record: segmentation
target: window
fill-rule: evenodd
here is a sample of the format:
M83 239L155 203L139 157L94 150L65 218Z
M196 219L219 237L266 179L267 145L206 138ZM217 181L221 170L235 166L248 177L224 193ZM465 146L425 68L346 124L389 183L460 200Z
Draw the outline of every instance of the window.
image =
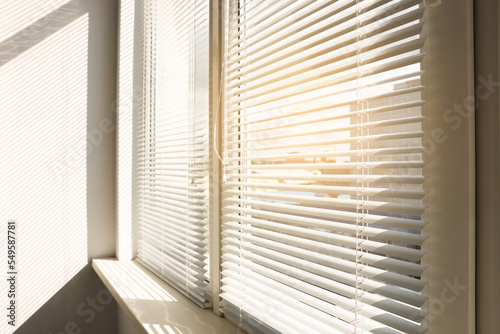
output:
M423 143L425 114L422 79L424 55L424 6L417 1L401 1L275 2L230 0L227 10L224 141L225 171L222 198L222 294L224 314L246 328L268 326L282 333L352 333L356 330L421 333L420 323L427 315L419 309L427 299L420 293L427 283L420 278L426 267L420 262L425 253L421 247L427 237L420 232L427 223L422 219L426 189L422 186L426 180Z
M438 89L468 94L467 73L456 70L462 65L470 66L466 57L450 62L429 53L431 23L445 16L439 7L434 19L421 0L264 1L260 0L227 0L219 13L217 0L169 1L145 0L143 85L145 94L137 127L137 195L134 204L138 211L137 259L201 306L210 307L250 333L419 333L446 328L447 323L429 315L457 310L439 299L447 280L471 283L471 236L449 233L447 226L470 228L470 170L463 168L452 176L443 165L457 166L471 155L470 129L463 127L443 141L439 131L450 127L442 113L457 100L444 93L427 97ZM440 193L442 185L466 179L448 199ZM456 18L468 16L463 6L457 6ZM451 56L450 49L434 44L441 54ZM429 249L440 254L431 266ZM225 32L219 39L217 25ZM464 260L452 259L455 252ZM467 306L474 297L468 293Z
M146 25L145 36L145 93L144 107L139 127L139 233L137 257L139 261L173 285L201 306L206 306L210 301L207 293L208 261L208 177L208 63L209 59L208 40L208 1L161 1L151 0L145 2Z

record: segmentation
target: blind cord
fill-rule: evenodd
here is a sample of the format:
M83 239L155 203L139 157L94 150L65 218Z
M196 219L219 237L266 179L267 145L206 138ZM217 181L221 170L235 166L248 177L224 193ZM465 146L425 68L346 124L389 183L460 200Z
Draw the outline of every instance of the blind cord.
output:
M219 85L219 89L217 105L215 112L214 125L214 130L213 147L216 154L222 165L223 178L223 182L227 182L226 169L226 164L225 159L222 158L218 150L217 145L218 139L217 141L218 125L218 119L220 111L220 105L222 93L222 86L225 70L224 72L225 64L225 60L223 56L221 67Z

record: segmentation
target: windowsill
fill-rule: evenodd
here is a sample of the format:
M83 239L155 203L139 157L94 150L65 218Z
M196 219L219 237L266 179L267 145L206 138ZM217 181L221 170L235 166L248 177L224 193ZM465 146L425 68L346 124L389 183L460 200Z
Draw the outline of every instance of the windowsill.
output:
M140 333L212 334L229 334L238 333L238 328L224 318L219 317L210 310L205 310L200 308L175 289L163 281L136 261L119 261L115 259L97 259L92 261L93 268L109 290L119 305Z

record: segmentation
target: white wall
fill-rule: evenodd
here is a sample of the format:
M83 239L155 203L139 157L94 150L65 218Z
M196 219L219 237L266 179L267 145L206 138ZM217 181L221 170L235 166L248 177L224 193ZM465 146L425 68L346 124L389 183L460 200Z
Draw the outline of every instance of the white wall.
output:
M115 115L113 108L116 97L116 49L118 4L116 0L6 0L1 3L0 26L0 152L2 159L0 178L0 226L5 226L8 219L16 219L18 224L18 244L17 327L7 326L5 320L0 321L0 333L42 333L101 333L112 334L116 332L116 305L88 263L90 258L115 256ZM0 232L2 246L6 244L6 231L3 227ZM5 293L1 292L0 303L5 306L8 301ZM6 247L1 247L0 257L6 259ZM2 280L0 291L7 290L6 283Z
M496 333L500 327L500 289L497 285L500 281L500 244L498 240L500 232L500 96L498 83L500 80L500 59L499 55L500 43L500 7L497 0L483 0L475 2L475 54L476 98L479 103L476 116L477 217L477 334ZM490 79L493 85L487 84Z
M441 5L428 10L428 50L426 80L429 90L428 106L429 156L430 182L427 186L429 191L428 203L430 207L424 219L430 221L423 232L430 236L424 246L430 250L423 263L429 267L426 273L429 282L425 292L430 297L424 308L430 314L425 320L430 333L474 333L475 321L475 282L474 278L475 244L475 207L474 116L473 2L469 0L457 0L455 1L443 1Z

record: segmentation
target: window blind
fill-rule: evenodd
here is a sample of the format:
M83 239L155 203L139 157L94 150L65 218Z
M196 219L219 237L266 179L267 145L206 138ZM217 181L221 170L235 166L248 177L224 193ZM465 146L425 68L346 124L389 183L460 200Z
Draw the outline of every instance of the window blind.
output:
M426 224L423 218L428 177L425 155L426 118L424 80L425 41L424 6L419 0L380 0L298 1L228 0L226 10L225 106L223 144L224 176L222 199L222 306L224 315L250 332L313 333L422 333L427 330L422 324L427 314L422 308L427 299L422 292L427 283L422 279L425 235L421 232Z
M208 17L209 13L208 0L175 0L171 1L147 0L144 6L145 21L144 88L145 95L143 111L139 123L139 160L138 164L139 224L138 260L203 307L210 302L207 294L208 268L207 214L208 210L208 115L209 99L208 95L209 35Z

